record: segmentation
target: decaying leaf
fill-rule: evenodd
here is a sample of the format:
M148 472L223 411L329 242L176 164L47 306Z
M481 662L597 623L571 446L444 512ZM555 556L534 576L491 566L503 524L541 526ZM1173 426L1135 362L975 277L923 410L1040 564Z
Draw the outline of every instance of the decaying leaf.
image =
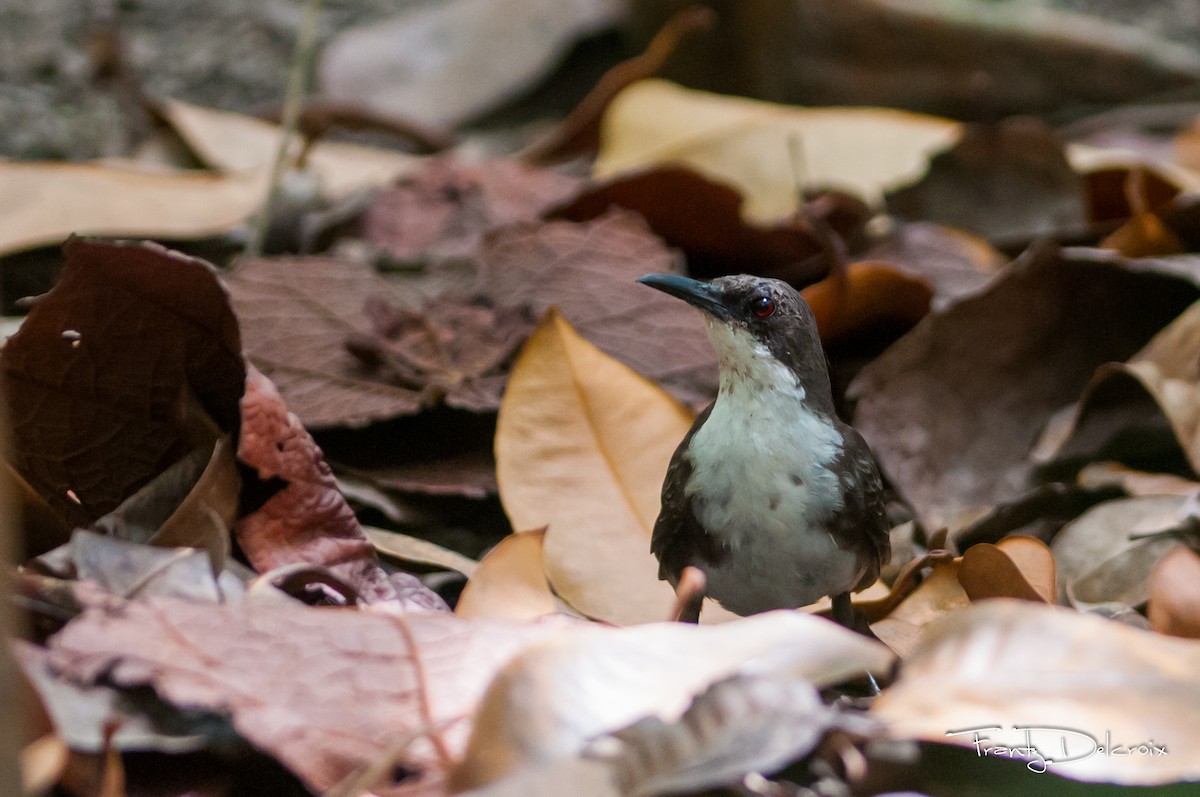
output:
M518 359L498 418L496 441L497 473L502 503L514 529L546 528L545 565L551 586L571 605L590 617L620 624L643 623L666 618L674 601L671 589L657 578L658 564L649 551L650 534L659 508L659 492L670 456L692 423L692 413L657 387L582 339L558 313L548 313Z
M680 716L692 698L712 684L739 672L768 673L807 680L821 687L869 672L879 673L891 663L892 655L881 645L820 618L780 610L715 626L662 623L622 629L582 626L524 650L497 675L480 706L467 752L452 778L455 788L470 788L489 783L528 764L544 764L578 753L591 738L618 730L652 715L670 721Z
M486 231L511 223L536 220L546 210L563 201L578 189L578 180L552 171L527 167L509 160L493 160L478 164L469 164L447 157L429 160L392 186L375 193L363 217L362 234L365 239L381 248L394 260L401 263L423 259L432 261L474 255Z
M908 658L898 680L875 700L870 712L886 723L892 736L974 747L976 738L986 747L1025 745L1030 738L1037 751L1016 757L1030 759L1031 779L1046 771L1078 781L1147 785L1200 779L1200 756L1194 746L1200 721L1200 684L1193 676L1200 663L1200 643L1166 637L1063 608L999 600L985 602L949 615L927 633L916 653Z
M323 565L354 588L364 603L418 610L446 609L441 599L414 579L389 577L380 565L371 541L366 537L353 512L337 488L336 482L319 448L294 414L290 413L272 382L252 368L247 376L245 395L242 400L242 423L238 459L256 470L262 480L280 479L287 485L251 514L241 519L236 526L237 541L253 566L261 573L296 562Z
M1074 408L1055 417L1046 428L1035 454L1042 467L1063 473L1077 469L1082 462L1111 458L1133 466L1174 465L1180 454L1193 473L1200 473L1200 355L1200 302L1191 306L1125 363L1107 363L1097 370Z
M132 598L155 595L218 603L235 602L245 593L245 583L231 572L214 570L207 551L184 547L167 547L135 543L79 529L74 534L66 552L73 566L73 576L78 579L92 581L104 589L125 598Z
M1057 409L1079 396L1097 365L1127 358L1196 299L1200 265L1195 259L1127 261L1101 250L1040 248L1026 253L986 289L927 317L857 376L848 393L858 403L855 422L878 456L890 480L912 505L925 528L960 527L994 505L1019 498L1033 487L1028 456L1036 436Z
M934 290L930 308L938 312L965 296L980 290L1002 271L1008 260L983 239L960 230L929 223L916 222L896 225L889 233L878 240L862 255L863 259L887 263L909 274L924 278Z
M413 613L403 616L342 609L315 609L292 603L225 606L156 598L107 609L93 608L51 640L48 666L55 675L87 685L102 679L123 688L151 685L162 699L176 706L226 713L240 734L278 759L316 791L327 789L358 767L372 763L394 740L413 733L414 741L398 758L399 767L417 775L403 786L380 784L378 794L415 793L438 782L450 761L461 753L469 730L468 718L495 672L520 648L555 631L549 624L506 624L464 620L445 613Z
M1173 636L1200 639L1200 557L1185 546L1179 545L1162 558L1151 573L1148 586L1149 598L1147 613L1152 628L1157 632Z
M455 613L462 617L516 621L527 621L558 612L561 606L550 588L544 569L544 530L510 534L486 554L472 573L456 604Z
M4 345L0 359L13 434L13 461L18 471L56 510L77 525L84 525L116 508L120 502L199 444L211 445L221 432L237 428L237 407L245 377L237 323L225 294L209 264L151 244L106 243L73 238L65 246L65 264L55 289L38 300L20 330Z
M799 186L834 186L873 202L887 188L912 180L926 169L927 156L955 141L961 129L955 122L917 114L875 108L795 108L688 90L660 80L645 80L626 89L611 104L601 128L601 148L594 166L595 177L604 179L657 164L682 164L738 189L745 198L744 213L748 221L768 224L792 217L797 209Z

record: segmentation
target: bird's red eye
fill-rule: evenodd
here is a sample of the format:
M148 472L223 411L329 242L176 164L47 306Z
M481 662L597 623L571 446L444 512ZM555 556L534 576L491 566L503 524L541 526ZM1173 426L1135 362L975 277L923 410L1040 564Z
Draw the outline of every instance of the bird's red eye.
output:
M770 316L775 310L776 304L769 296L763 295L755 298L751 304L751 308L754 315L759 318L765 318Z

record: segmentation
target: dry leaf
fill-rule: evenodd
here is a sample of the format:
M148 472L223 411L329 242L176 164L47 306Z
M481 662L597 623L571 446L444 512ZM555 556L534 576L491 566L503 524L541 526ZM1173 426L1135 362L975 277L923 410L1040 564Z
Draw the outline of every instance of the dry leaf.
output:
M1101 250L1042 248L1028 252L984 290L927 317L858 375L848 394L858 401L855 422L880 460L890 482L908 499L926 529L959 528L996 505L1017 500L1033 487L1028 456L1035 437L1056 410L1079 395L1096 367L1105 362L1127 358L1196 299L1200 278L1200 259L1127 261Z
M56 510L76 525L84 525L103 515L199 444L211 445L221 430L232 431L238 424L237 404L245 377L237 323L211 265L152 244L116 244L73 238L65 246L66 261L55 289L38 300L19 332L4 345L0 358L13 433L13 462L19 472Z
M801 294L812 309L823 343L828 344L854 334L881 328L910 328L928 313L932 297L931 287L923 278L911 276L887 263L866 261L851 264L845 274L832 275L804 289Z
M314 609L293 603L222 606L157 598L109 609L91 609L51 640L49 665L56 676L91 685L102 679L123 688L151 685L161 698L175 706L227 713L238 732L257 747L276 757L317 792L332 786L356 768L370 764L396 740L412 733L416 740L397 758L400 767L420 775L401 787L380 788L379 794L430 793L449 760L461 754L470 726L458 719L469 716L494 674L518 649L555 631L551 625L517 625L463 620L444 613L393 615L341 609Z
M1033 117L1012 117L994 125L965 125L955 145L931 157L928 172L916 183L888 192L887 203L892 213L907 219L937 222L996 240L1022 240L1081 228L1085 222L1084 183L1067 160L1063 139L1046 123Z
M497 470L501 499L514 529L546 528L545 569L554 590L585 615L623 625L666 619L673 602L672 589L657 578L658 565L649 548L650 534L659 509L659 494L670 456L691 425L692 414L657 387L582 339L558 313L550 312L518 358L498 419L496 441Z
M382 248L395 261L402 263L424 259L433 261L475 255L486 231L511 223L534 220L578 190L578 180L549 170L531 168L510 160L493 160L478 164L463 163L451 157L430 159L397 183L374 194L362 220L362 235L368 241Z
M1189 496L1200 492L1200 482L1169 474L1153 473L1132 470L1111 462L1097 462L1085 466L1077 476L1077 483L1085 489L1097 490L1112 486L1118 487L1131 497L1141 497L1159 495Z
M663 623L620 629L578 625L562 635L527 648L499 673L481 704L466 755L452 777L455 788L469 788L489 783L527 764L543 764L578 753L588 741L601 734L613 732L650 715L670 721L680 716L694 696L716 682L741 671L801 678L823 687L868 672L883 672L893 657L883 646L825 620L796 612L776 611L713 626Z
M1008 260L983 239L962 231L933 224L919 223L897 224L889 233L878 240L862 255L862 259L886 262L909 274L924 278L933 288L932 310L940 311L964 296L980 291L1003 269Z
M544 530L509 534L484 556L464 587L455 608L455 613L462 617L514 621L527 621L558 612L561 608L548 583L544 568Z
M577 39L611 26L619 19L619 5L608 0L587 0L565 3L549 0L446 0L436 4L407 6L390 19L341 32L324 48L318 67L321 94L341 102L358 102L376 111L408 117L429 125L454 126L497 106L547 73L566 53Z
M1049 547L1034 537L1015 535L1003 539L996 545L985 543L973 545L964 552L958 572L959 581L969 598L973 601L990 598L1005 597L1044 603L1054 603L1057 592L1054 559Z
M125 598L131 598L155 595L218 603L234 603L245 593L245 584L231 572L214 571L209 553L193 548L139 544L79 529L75 532L67 549L75 578L93 582L108 591Z
M961 131L957 123L929 116L877 108L795 108L685 89L661 80L645 80L623 91L611 104L601 128L601 148L594 166L595 177L604 179L656 165L681 164L739 190L746 199L743 212L748 221L768 225L794 216L798 205L798 186L833 186L873 202L885 189L911 180L924 172L928 155L954 142Z
M706 404L716 396L717 372L715 355L693 308L635 282L646 273L678 271L675 258L632 212L616 209L582 225L565 222L519 223L495 231L487 237L481 256L483 267L481 278L487 295L498 305L527 305L538 315L555 306L583 337L633 369L667 388L674 396L695 407Z
M247 375L245 395L242 400L242 424L238 457L264 480L282 479L287 485L251 514L241 519L236 526L237 539L248 560L260 573L298 562L327 566L331 572L355 588L362 602L412 610L435 610L447 608L438 596L410 576L408 581L390 578L380 565L371 541L366 537L353 512L337 488L336 482L317 445L286 406L271 381L252 368Z
M405 561L434 566L456 571L470 577L480 564L470 558L426 540L389 530L364 526L363 531L379 553Z
M870 712L889 725L891 736L962 745L975 751L975 728L984 746L1026 744L1026 727L1043 760L1032 758L1030 769L1088 782L1148 785L1200 779L1200 758L1195 743L1200 721L1200 682L1193 676L1200 664L1200 643L1164 637L1070 610L1015 601L998 600L981 603L949 615L929 631L915 654L907 658L899 679L876 699ZM1139 751L1140 744L1165 748L1163 752ZM1129 749L1129 755L1116 754L1117 745ZM1106 754L1097 753L1095 745L1105 745Z
M1200 557L1185 546L1179 545L1162 558L1151 573L1148 588L1149 598L1147 613L1152 628L1157 632L1173 636L1200 639Z
M1193 473L1200 473L1200 343L1200 301L1181 314L1125 363L1107 363L1096 371L1074 408L1055 417L1047 426L1034 454L1039 464L1056 472L1070 472L1084 462L1097 459L1116 459L1135 466L1173 464L1180 452Z
M902 658L906 659L915 649L924 626L946 613L968 606L969 599L958 578L958 571L962 560L936 564L929 575L914 592L886 617L870 626L877 637Z

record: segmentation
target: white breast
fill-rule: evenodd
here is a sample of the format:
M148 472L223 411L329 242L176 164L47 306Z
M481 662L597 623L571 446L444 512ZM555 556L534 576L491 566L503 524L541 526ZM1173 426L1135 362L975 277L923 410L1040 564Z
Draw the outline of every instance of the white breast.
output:
M690 448L693 468L687 491L698 520L712 533L720 535L731 551L727 566L708 573L710 594L734 612L747 613L808 604L827 594L849 590L860 575L855 556L839 548L820 523L843 506L838 477L827 467L841 452L843 438L833 424L811 411L804 402L805 393L792 372L772 357L747 331L712 323L708 331L722 364L720 394L706 422L693 436Z

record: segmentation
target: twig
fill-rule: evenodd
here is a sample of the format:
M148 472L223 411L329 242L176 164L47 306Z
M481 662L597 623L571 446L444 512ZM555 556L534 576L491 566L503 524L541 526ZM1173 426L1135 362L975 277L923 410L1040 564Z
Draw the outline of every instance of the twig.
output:
M308 0L289 72L282 117L280 141L270 176L267 195L254 227L246 252L247 257L260 257L268 233L288 154L297 126L305 94L305 77L311 65L315 51L316 29L321 0Z

